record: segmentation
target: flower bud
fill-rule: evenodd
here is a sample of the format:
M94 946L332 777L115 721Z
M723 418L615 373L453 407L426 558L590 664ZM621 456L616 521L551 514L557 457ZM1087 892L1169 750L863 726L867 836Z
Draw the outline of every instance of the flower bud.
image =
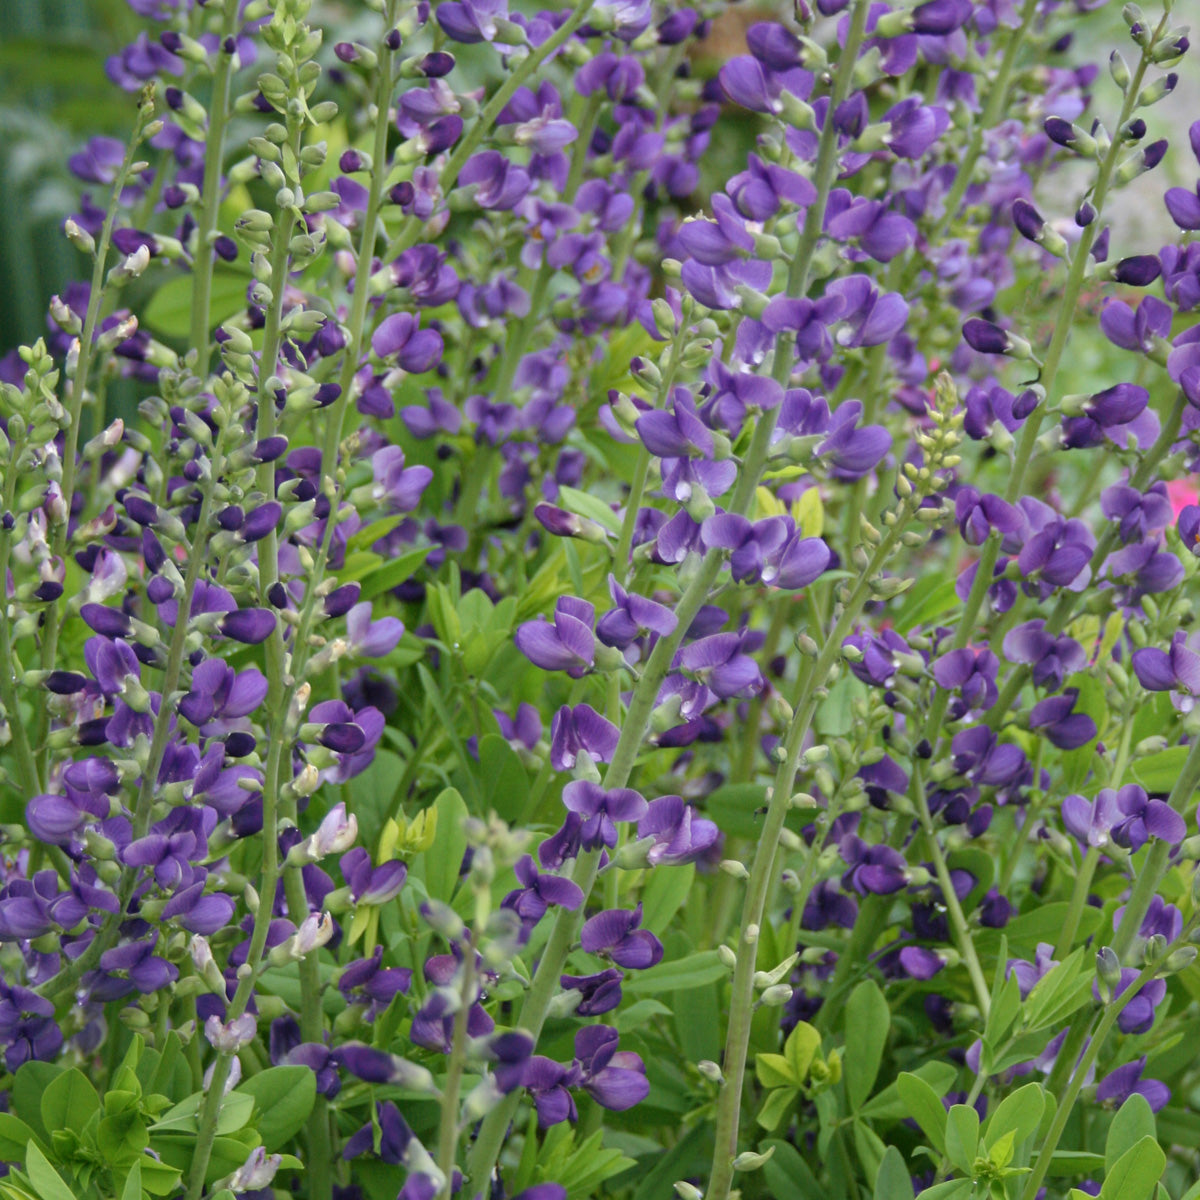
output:
M775 1147L773 1146L765 1153L758 1153L747 1151L738 1154L733 1161L733 1167L735 1171L753 1171L759 1169L772 1157Z
M762 992L759 1002L765 1007L782 1007L790 1001L794 990L789 984L781 983L769 987Z
M1096 953L1096 961L1097 983L1102 1001L1106 1004L1112 1001L1113 991L1119 984L1121 977L1121 968L1119 959L1111 947L1106 946Z

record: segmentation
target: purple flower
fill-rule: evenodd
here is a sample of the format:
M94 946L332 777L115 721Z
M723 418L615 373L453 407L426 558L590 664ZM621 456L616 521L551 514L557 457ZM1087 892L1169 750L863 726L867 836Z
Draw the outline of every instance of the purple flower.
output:
M1183 817L1162 800L1150 800L1145 790L1137 785L1129 784L1116 791L1116 803L1121 819L1112 827L1113 842L1135 853L1152 837L1171 845L1178 845L1186 835L1186 827Z
M1088 526L1080 520L1059 518L1048 506L1026 497L1019 505L1028 520L1033 532L1025 541L1018 555L1017 563L1023 577L1029 579L1034 577L1054 587L1081 586L1087 579L1088 564L1095 549L1095 541Z
M858 914L857 902L840 890L836 882L832 880L821 880L811 892L805 904L801 920L801 927L807 930L819 931L833 925L848 929L853 927Z
M1032 678L1035 685L1054 691L1060 689L1066 677L1085 668L1087 657L1081 646L1067 635L1052 635L1046 632L1044 620L1033 620L1016 627L1004 636L1003 649L1007 660L1032 666Z
M1145 494L1127 485L1115 484L1106 489L1101 495L1101 508L1107 519L1118 521L1121 541L1126 544L1144 539L1150 534L1163 530L1171 522L1173 511L1164 483L1154 484Z
M348 1160L373 1151L376 1127L380 1133L379 1149L376 1154L382 1163L401 1164L404 1160L404 1153L414 1135L394 1103L390 1101L376 1103L377 1123L369 1121L345 1142L342 1152L343 1159Z
M972 710L986 710L995 703L998 693L995 681L1000 661L986 648L978 651L963 647L943 654L931 664L932 674L939 687L945 690L958 690L963 700L952 707L950 719L957 719Z
M925 947L913 946L906 946L899 951L899 964L910 978L921 981L928 981L941 971L946 964L942 957L936 952Z
M371 495L378 502L384 502L392 512L409 512L417 507L424 491L433 477L431 469L423 465L406 467L403 449L395 445L389 445L372 454L371 463L374 480Z
M581 998L573 1011L581 1016L598 1016L613 1010L620 1004L622 996L621 985L623 974L618 968L608 968L595 974L581 977L566 975L561 976L560 981L564 990L580 992Z
M180 701L179 712L194 725L201 727L206 736L227 731L230 727L227 722L249 716L267 696L268 682L259 670L253 667L237 672L221 659L209 658L193 668L191 688Z
M651 932L639 928L642 918L642 906L639 902L635 910L606 910L585 921L581 931L582 948L586 953L606 956L619 965L628 969L643 969L654 966L663 958L663 946Z
M474 44L493 41L497 33L497 20L508 19L507 0L444 0L435 10L435 17L444 32L451 40L464 44Z
M571 596L561 596L556 603L554 620L551 624L542 617L520 625L514 636L515 644L534 664L548 671L563 670L573 678L580 678L594 668L595 638L593 630L595 611L591 604Z
M529 192L531 185L530 174L497 151L484 151L471 157L459 173L459 186L474 186L473 200L481 208L492 210L509 210L515 208Z
M874 894L881 895L893 894L906 886L908 882L907 864L899 852L886 845L870 845L854 834L847 834L839 843L839 853L849 869L842 875L842 887L855 890L860 895Z
M605 645L624 650L647 631L665 638L673 633L677 625L675 614L665 606L638 595L629 593L610 574L609 589L615 607L603 615L596 626L596 637Z
M1054 746L1064 750L1077 749L1096 737L1097 730L1093 719L1088 714L1072 712L1080 694L1078 688L1068 688L1061 695L1048 697L1034 705L1029 714L1030 729L1042 731Z
M675 656L673 667L692 673L719 697L724 699L735 696L746 697L756 694L763 686L762 675L755 660L741 651L745 639L743 633L721 633L701 638L680 649Z
M361 847L354 847L340 858L339 865L354 904L381 905L395 898L400 893L407 876L407 867L401 860L390 860L377 867L373 866L368 851Z
M951 748L955 770L961 774L968 775L979 785L1003 787L1015 781L1027 767L1026 757L1018 746L999 743L995 734L986 725L976 725L960 731L952 739Z
M580 846L585 850L595 850L603 846L611 848L617 844L617 832L615 822L627 822L640 820L647 813L647 803L640 794L630 788L619 788L606 791L598 785L586 780L575 780L565 786L562 797L564 805L569 811L577 814L584 820L580 830Z
M420 330L418 316L407 312L401 312L385 318L376 329L371 340L372 349L377 357L386 361L393 360L405 371L415 374L424 373L434 368L440 362L444 348L441 336L435 330Z
M647 861L650 866L694 862L705 856L718 841L721 835L717 825L712 821L696 816L694 810L678 796L664 796L651 801L638 824L638 838L654 837L655 841L647 853Z
M353 605L346 616L348 640L352 653L367 657L384 657L394 649L404 634L404 624L396 617L385 617L372 622L372 605L369 600Z
M597 1103L611 1111L624 1111L643 1101L649 1093L650 1087L641 1058L636 1053L618 1051L618 1031L607 1025L590 1025L578 1030L575 1036L576 1062L580 1072L580 1084Z
M1131 657L1132 666L1141 685L1149 691L1171 691L1172 704L1182 712L1189 712L1200 693L1200 655L1187 646L1185 632L1176 631L1169 650L1165 651L1152 647L1135 650Z
M594 761L610 763L619 741L620 730L587 704L579 704L573 707L563 705L552 718L551 730L550 762L556 771L573 771L581 753L585 753Z
M967 544L977 546L982 544L993 530L1006 534L1014 534L1021 530L1024 524L1020 512L998 496L987 494L982 495L971 487L961 487L955 496L955 519L961 535Z
M540 873L531 856L525 855L517 863L514 870L522 887L509 893L502 902L501 907L512 909L526 923L531 926L537 923L551 906L560 906L574 912L583 904L583 893L572 880L554 875Z
M1120 1107L1132 1094L1140 1094L1147 1100L1153 1112L1158 1112L1168 1103L1171 1094L1166 1085L1156 1080L1140 1080L1147 1059L1143 1056L1136 1060L1116 1069L1102 1080L1097 1087L1096 1097L1098 1101L1115 1109Z

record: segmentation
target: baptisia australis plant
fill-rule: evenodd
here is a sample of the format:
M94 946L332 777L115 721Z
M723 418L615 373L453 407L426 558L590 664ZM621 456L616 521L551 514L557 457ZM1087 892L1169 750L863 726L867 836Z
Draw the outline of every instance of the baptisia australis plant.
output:
M129 0L138 35L105 66L131 117L69 159L84 191L62 226L86 276L49 300L47 336L1 359L0 702L0 1197L490 1199L843 1197L1196 1199L1197 902L1200 652L1194 628L1200 534L1199 127L1172 129L1155 108L1187 68L1182 11L1123 9L1128 41L1101 67L1087 61L1106 10L1094 0L816 0L729 27L724 3L591 0L547 11L497 0L374 0L357 11L307 0ZM1163 180L1160 225L1130 230L1112 218L1111 197L1146 172Z

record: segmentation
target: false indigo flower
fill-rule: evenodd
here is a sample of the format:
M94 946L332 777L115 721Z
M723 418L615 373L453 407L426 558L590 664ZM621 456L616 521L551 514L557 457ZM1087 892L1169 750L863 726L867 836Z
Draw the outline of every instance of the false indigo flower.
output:
M573 678L580 678L594 667L595 637L593 630L595 611L591 604L570 596L562 596L557 600L553 624L543 617L521 624L514 636L517 646L534 664L547 671L564 670Z
M1075 640L1066 635L1053 636L1045 631L1045 623L1039 619L1016 627L1005 636L1003 647L1006 658L1011 661L1031 665L1034 685L1056 691L1061 687L1066 677L1085 668L1087 661L1086 654Z
M1048 697L1035 705L1029 715L1030 728L1044 732L1045 736L1058 748L1066 750L1076 749L1095 738L1097 734L1095 723L1089 715L1072 711L1078 699L1079 688L1069 688L1061 695Z
M694 862L704 857L718 841L721 835L718 826L712 821L696 816L693 809L678 796L662 796L650 802L645 813L638 822L638 839L653 837L655 841L646 854L647 863L651 866Z
M1156 1080L1140 1080L1147 1058L1143 1056L1109 1073L1097 1086L1096 1098L1101 1103L1118 1109L1132 1094L1140 1094L1146 1099L1153 1112L1158 1112L1168 1103L1171 1094L1166 1085Z
M609 589L615 607L603 615L596 626L596 637L605 645L625 650L646 631L662 637L669 637L677 625L677 618L671 610L662 605L638 595L629 593L610 574Z
M890 895L900 890L908 884L907 864L899 852L886 845L869 845L856 835L848 833L839 843L839 853L849 869L842 876L842 888L851 888L860 895Z
M614 909L601 912L586 921L581 930L581 945L586 953L606 956L620 966L629 969L643 969L654 966L663 958L663 946L651 932L639 928L642 918L642 906L640 902L633 911Z
M556 712L551 725L550 762L556 771L569 771L574 769L580 753L586 753L593 761L610 762L619 742L620 730L588 705L580 704L573 707L563 706Z
M505 896L500 906L514 910L530 928L537 923L551 906L560 906L574 912L584 903L583 891L572 880L550 874L540 874L531 856L525 855L517 863L514 869L521 887Z
M606 791L598 785L586 780L575 780L565 786L562 797L564 805L569 811L577 814L584 820L580 830L580 846L585 850L594 850L604 846L611 848L617 844L616 822L638 821L647 813L647 803L641 795L629 788L619 788Z
M1135 650L1130 659L1140 684L1149 691L1170 691L1173 705L1181 712L1189 712L1194 704L1194 698L1200 694L1200 655L1187 647L1185 632L1179 631L1174 635L1169 652L1150 647Z

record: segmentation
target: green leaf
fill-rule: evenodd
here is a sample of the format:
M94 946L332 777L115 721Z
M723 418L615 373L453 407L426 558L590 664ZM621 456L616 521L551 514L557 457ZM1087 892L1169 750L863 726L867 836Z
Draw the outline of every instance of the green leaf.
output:
M758 1124L768 1132L774 1130L794 1103L800 1094L797 1088L789 1087L778 1087L770 1092L756 1119Z
M794 1087L803 1082L803 1076L797 1076L789 1060L781 1054L764 1052L755 1056L755 1073L760 1084L767 1088L783 1088Z
M369 600L406 582L421 565L432 551L434 547L420 547L408 551L391 560L379 560L383 564L361 578L361 599Z
M51 1082L67 1069L62 1066L38 1060L30 1060L21 1066L16 1073L10 1098L10 1111L25 1121L45 1140L49 1137L41 1118L41 1099Z
M1138 1142L1147 1137L1157 1140L1157 1134L1155 1117L1145 1096L1135 1093L1125 1100L1110 1125L1105 1144L1105 1161L1106 1171L1111 1171L1119 1159Z
M173 276L160 286L143 309L142 321L159 334L171 338L184 338L189 334L192 308L193 278L191 274ZM245 274L226 269L218 269L213 271L210 316L213 327L246 308L249 277Z
M655 999L648 998L621 1009L617 1014L616 1027L620 1033L628 1033L657 1016L670 1016L672 1010L666 1005Z
M913 1200L914 1194L909 1169L900 1151L894 1146L889 1146L883 1156L874 1182L873 1200Z
M151 1128L152 1134L193 1134L197 1131L198 1115L206 1094L198 1091L166 1111ZM252 1096L235 1091L225 1098L220 1107L217 1122L217 1134L232 1133L246 1126L253 1114L254 1105Z
M785 1044L785 1055L797 1081L802 1082L807 1079L813 1060L821 1046L821 1036L817 1030L806 1022L800 1021L789 1035Z
M27 1149L25 1169L35 1189L42 1200L76 1200L75 1195L55 1169L35 1142L30 1141Z
M0 1161L19 1163L24 1159L26 1147L30 1140L38 1141L37 1136L27 1123L9 1113L0 1113Z
M819 1183L797 1149L789 1143L781 1140L771 1139L761 1144L758 1148L763 1153L773 1148L774 1152L763 1168L763 1173L770 1195L795 1200L828 1200L829 1193Z
M927 584L906 594L894 615L893 622L898 632L903 633L917 626L922 625L956 607L958 603L956 592L956 579L950 578Z
M434 803L437 814L436 840L431 848L423 854L425 881L430 897L448 903L457 887L460 870L467 843L464 822L468 814L468 809L460 793L455 788L447 788L440 793Z
M906 1115L914 1119L939 1153L946 1154L946 1138L947 1114L939 1096L927 1082L913 1073L900 1073L896 1082L899 1093L907 1109Z
M253 1126L261 1137L264 1148L269 1152L275 1151L302 1128L311 1111L316 1097L316 1077L312 1070L303 1066L279 1066L266 1069L243 1082L236 1092L253 1097L255 1104Z
M1101 1155L1080 1151L1064 1151L1060 1150L1053 1153L1047 1175L1057 1178L1079 1178L1088 1176L1097 1177L1104 1172L1104 1161Z
M136 1161L127 1175L121 1196L121 1200L141 1200L142 1188L141 1163Z
M970 1179L954 1179L936 1185L921 1192L921 1200L956 1200L960 1197L966 1197L971 1195L974 1188L974 1182Z
M643 993L658 994L665 991L683 992L704 986L728 975L728 971L715 949L696 952L683 958L638 972L636 978L627 978L622 985L625 991L635 995Z
M766 786L759 784L730 784L718 788L709 795L705 802L705 813L727 836L749 838L757 841L761 833L762 819L754 814L766 803Z
M621 529L621 521L608 504L597 497L568 486L559 485L559 498L563 509L589 519L595 522L612 534L619 536Z
M984 1034L984 1039L995 1046L1010 1029L1020 1012L1021 1004L1020 989L1016 976L1010 974L992 997L992 1001Z
M408 518L408 514L400 513L377 520L361 528L348 539L346 547L346 556L345 560L347 567L356 553L369 551L372 545L384 537Z
M1137 760L1130 765L1130 772L1136 782L1149 792L1170 792L1178 779L1189 751L1187 746L1176 746Z
M996 1107L989 1120L986 1132L986 1143L989 1148L1008 1132L1014 1132L1014 1146L1018 1146L1036 1131L1045 1107L1045 1092L1039 1083L1031 1082L1011 1093Z
M894 1082L873 1097L860 1110L859 1115L877 1120L899 1120L910 1115L907 1104L900 1094L897 1082ZM911 1073L931 1086L937 1098L947 1094L957 1075L957 1070L949 1064L934 1061L923 1064Z
M871 980L865 980L854 989L846 1003L844 1025L846 1040L843 1062L843 1068L847 1094L851 1112L857 1111L869 1096L878 1073L891 1019L890 1010L878 986Z
M100 1107L100 1100L94 1087L84 1074L76 1068L64 1072L51 1082L43 1096L40 1107L42 1120L48 1132L67 1129L80 1132L91 1117Z
M1152 1192L1166 1165L1166 1156L1154 1137L1145 1136L1122 1155L1106 1173L1099 1200L1144 1200Z
M972 1174L973 1166L978 1150L979 1126L979 1115L973 1106L964 1104L956 1104L949 1109L945 1129L945 1153L950 1162L966 1175Z
M504 738L497 734L489 734L480 739L478 746L483 806L492 809L506 822L513 823L524 813L530 793L528 774L518 755Z
M1032 956L1039 942L1054 943L1064 927L1070 905L1063 901L1040 906L1010 922L1004 929L1012 956ZM1102 912L1089 906L1084 908L1080 918L1078 938L1084 940L1096 931L1102 919ZM1001 934L982 930L976 939L979 948L990 953L999 943Z
M661 937L665 932L670 922L689 896L695 875L695 865L690 863L683 865L660 865L649 873L649 878L640 896L643 907L642 927Z
M853 1123L853 1132L856 1154L867 1178L877 1178L887 1149L877 1134L863 1121L855 1119Z

